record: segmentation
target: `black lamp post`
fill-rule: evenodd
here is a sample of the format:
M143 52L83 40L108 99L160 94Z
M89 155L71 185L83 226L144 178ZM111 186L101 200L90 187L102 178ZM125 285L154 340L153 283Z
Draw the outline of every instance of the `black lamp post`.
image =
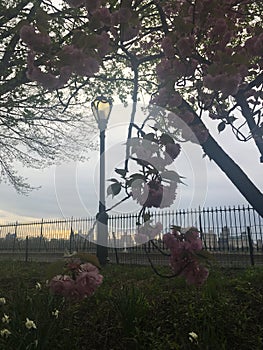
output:
M99 197L99 211L96 217L98 222L97 241L97 256L99 261L101 265L105 265L107 263L108 253L108 216L106 212L105 199L105 131L107 127L108 120L112 109L112 102L104 96L99 96L91 103L91 107L95 118L97 122L100 132L100 174Z

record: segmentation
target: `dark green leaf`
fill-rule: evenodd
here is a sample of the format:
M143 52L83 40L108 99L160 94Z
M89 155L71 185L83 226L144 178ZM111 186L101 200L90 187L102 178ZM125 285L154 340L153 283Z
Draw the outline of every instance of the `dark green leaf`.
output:
M218 128L219 133L223 131L224 130L226 126L225 122L221 122L218 126L217 128Z
M167 170L161 173L162 178L164 178L172 181L181 182L180 178L184 178L177 173L177 172L171 170Z
M145 139L151 141L155 141L155 134L153 133L147 133L149 134L145 134L143 137L143 139Z
M115 168L115 172L123 177L125 177L125 176L127 172L125 169L121 169Z
M131 175L130 178L130 179L134 180L139 179L145 180L145 176L143 174L137 173L135 173Z
M107 179L107 181L114 182L116 183L119 182L118 180L114 178L109 178L111 179Z
M173 139L170 135L164 133L160 136L160 140L161 144L165 145L171 143L169 144L174 144L174 140Z
M112 195L112 198L118 194L119 194L119 193L121 190L121 184L119 183L113 183L115 184L110 184L112 185L108 186L107 191L107 195L109 195L107 196Z

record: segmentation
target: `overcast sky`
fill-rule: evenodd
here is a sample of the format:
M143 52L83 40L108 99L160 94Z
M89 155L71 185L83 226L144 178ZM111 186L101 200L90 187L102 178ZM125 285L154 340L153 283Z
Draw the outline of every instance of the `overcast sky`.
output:
M5 184L0 184L1 197L0 202L0 223L19 221L30 221L42 218L81 217L94 216L98 210L99 168L99 151L93 151L89 153L90 159L83 163L77 162L66 163L59 166L53 166L45 170L19 169L23 175L27 177L32 186L41 186L40 189L32 191L28 196L18 195L13 188ZM182 151L172 168L185 178L186 185L180 185L177 192L177 198L171 209L181 209L230 205L247 204L244 198L215 164L207 159L202 158L203 153L200 146L189 142L182 145ZM123 168L125 151L124 143L127 136L127 130L130 113L130 105L127 109L119 105L114 107L111 114L106 136L106 178L115 177L114 168ZM263 164L259 164L259 154L254 146L253 142L241 143L235 140L230 130L225 130L219 137L216 128L217 122L209 121L209 130L219 143L245 171L258 187L262 190L263 181L262 170ZM128 202L114 209L110 214L138 212L139 207L130 199ZM123 195L119 195L114 201L107 197L107 208L117 201L121 199ZM98 140L98 135L86 135L94 141ZM143 118L140 112L136 116L137 122Z

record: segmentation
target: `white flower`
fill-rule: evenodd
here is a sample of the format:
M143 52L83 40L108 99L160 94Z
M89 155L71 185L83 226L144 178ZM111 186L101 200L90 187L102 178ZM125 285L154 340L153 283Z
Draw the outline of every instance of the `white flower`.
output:
M198 335L194 332L190 332L189 335L189 340L192 342L198 342Z
M7 329L2 329L0 332L1 337L6 337L6 338L12 333Z
M7 323L7 325L10 321L10 317L8 315L4 314L3 318L2 316L2 321L3 323Z
M31 328L36 329L37 328L35 323L33 322L35 321L29 320L27 317L26 320L25 325L27 329L33 329Z
M0 304L4 305L5 303L6 305L6 299L3 297L1 297L0 300Z
M37 290L41 290L42 287L40 283L38 281L35 286L35 287Z
M58 318L59 314L59 310L56 309L56 310L52 312L52 315L56 318Z

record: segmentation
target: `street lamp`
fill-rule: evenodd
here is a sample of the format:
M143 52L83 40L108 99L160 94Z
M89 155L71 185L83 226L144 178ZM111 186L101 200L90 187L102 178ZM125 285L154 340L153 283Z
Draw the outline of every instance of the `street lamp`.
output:
M97 225L98 229L97 234L97 256L99 261L101 265L105 265L107 263L108 253L108 216L106 212L105 199L105 132L110 114L112 109L112 102L104 96L98 96L91 104L92 111L95 118L97 122L100 133L100 174L99 197L99 211L96 217L97 219Z

